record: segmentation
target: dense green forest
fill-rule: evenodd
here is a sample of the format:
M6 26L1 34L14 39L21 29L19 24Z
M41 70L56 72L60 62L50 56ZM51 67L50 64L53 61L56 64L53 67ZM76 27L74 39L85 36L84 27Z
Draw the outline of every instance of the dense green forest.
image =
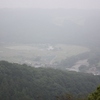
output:
M88 96L88 100L100 100L100 86L98 86L96 90Z
M96 90L87 96L83 96L76 98L78 97L73 96L70 94L65 94L58 96L56 96L57 100L100 100L100 86L98 86Z
M26 64L21 65L16 63L11 63L4 61L0 61L0 100L56 100L56 96L62 95L66 93L75 95L76 96L83 95L87 95L95 90L95 89L100 83L100 76L95 76L91 74L78 73L74 72L63 71L61 70L49 68L35 68L30 66L24 65Z

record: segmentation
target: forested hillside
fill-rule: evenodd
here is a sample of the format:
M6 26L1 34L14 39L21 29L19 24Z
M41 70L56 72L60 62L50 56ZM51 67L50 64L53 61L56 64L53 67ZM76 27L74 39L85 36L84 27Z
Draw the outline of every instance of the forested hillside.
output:
M47 68L35 68L30 66L24 65L26 64L20 65L16 63L11 63L4 61L0 61L0 100L56 100L56 96L61 95L67 93L69 93L77 96L80 95L86 95L93 91L99 84L100 82L100 76L95 76L91 74L87 74L81 73L71 72L63 71L55 69Z
M61 61L57 67L58 68L65 70L65 69L69 70L73 70L79 72L89 73L93 73L95 75L100 75L100 48L98 47L92 48L94 47L91 47L89 52L87 52L77 55L67 58Z

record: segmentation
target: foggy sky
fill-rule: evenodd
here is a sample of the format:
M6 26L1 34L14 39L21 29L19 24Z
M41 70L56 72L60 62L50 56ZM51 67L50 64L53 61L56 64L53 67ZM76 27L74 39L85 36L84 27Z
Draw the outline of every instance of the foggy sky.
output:
M100 9L100 0L0 0L0 8L66 8L67 9L71 8L74 9L72 8L77 9Z

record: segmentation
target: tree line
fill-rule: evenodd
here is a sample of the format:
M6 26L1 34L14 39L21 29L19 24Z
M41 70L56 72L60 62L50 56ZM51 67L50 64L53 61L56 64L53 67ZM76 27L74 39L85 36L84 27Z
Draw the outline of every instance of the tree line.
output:
M11 63L4 61L0 61L0 100L54 100L58 99L55 97L58 96L62 95L66 93L68 94L72 94L73 96L78 97L82 95L84 95L84 97L95 90L96 86L98 86L100 82L100 76L95 76L91 74L78 73L74 72L63 71L58 69L46 68L35 68L24 64L22 65L15 63Z

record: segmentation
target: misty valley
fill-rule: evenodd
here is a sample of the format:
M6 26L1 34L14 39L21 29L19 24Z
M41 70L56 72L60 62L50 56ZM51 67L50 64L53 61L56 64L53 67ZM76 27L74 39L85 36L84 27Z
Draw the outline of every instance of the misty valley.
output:
M90 48L83 46L76 45L60 44L13 44L5 44L5 45L1 43L0 52L0 60L3 60L15 63L24 64L38 68L39 67L43 67L45 68L50 67L55 69L59 69L71 71L82 72L87 73L91 73L95 75L99 75L100 73L99 67L100 65L100 57L94 57L98 55L98 51L97 54L93 53ZM92 66L91 64L91 60L93 59L97 60L95 64L94 62ZM91 57L91 51L93 55L96 55L92 57Z
M0 100L100 100L100 85L99 87L100 81L100 10L96 9L87 9L89 10L83 9L41 9L33 8L35 9L27 8L13 8L15 9L9 8L2 8L0 11Z
M58 44L26 44L28 45L24 44L20 45L22 44L17 45L19 44L12 44L6 45L6 44L0 47L0 60L6 60L10 62L15 62L21 64L25 63L26 64L36 67L54 67L55 69L55 65L59 65L57 64L59 63L63 60L72 56L73 56L86 52L90 51L88 50L90 49L85 47L74 45Z

